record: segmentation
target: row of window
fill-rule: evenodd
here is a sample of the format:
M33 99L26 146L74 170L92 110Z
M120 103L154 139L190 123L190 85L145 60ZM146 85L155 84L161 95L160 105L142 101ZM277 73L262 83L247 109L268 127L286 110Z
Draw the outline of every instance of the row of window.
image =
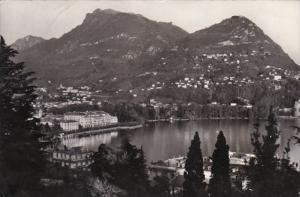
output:
M53 154L53 158L55 159L59 159L70 160L68 159L74 160L78 160L87 159L89 156L89 154L85 153L80 154L76 154L64 153L54 152Z
M61 166L66 167L73 168L71 169L78 168L86 167L91 164L91 161L83 161L81 162L61 162Z

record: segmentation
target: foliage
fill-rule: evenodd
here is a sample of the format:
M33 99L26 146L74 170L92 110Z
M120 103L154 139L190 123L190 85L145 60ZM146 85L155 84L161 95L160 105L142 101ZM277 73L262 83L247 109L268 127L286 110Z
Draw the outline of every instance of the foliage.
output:
M129 196L136 196L147 195L149 192L149 185L148 176L146 168L146 162L143 150L139 149L135 146L130 144L128 140L125 140L122 145L121 150L115 152L110 150L104 145L100 145L98 151L93 155L94 163L91 165L92 173L102 181L107 181L112 184L118 187L127 191Z
M185 165L185 171L184 176L185 180L183 184L183 195L186 197L196 197L203 196L204 194L204 180L205 178L203 168L203 161L202 152L200 146L200 140L198 132L196 132L189 148L189 151L187 155L187 159Z
M220 131L218 135L217 140L215 147L215 149L212 156L212 167L211 169L212 177L209 184L209 190L212 197L229 197L231 193L231 185L230 176L229 151L229 147L226 143L226 140L224 135L222 131Z
M105 144L101 144L98 149L98 150L92 157L94 162L91 165L91 169L94 175L100 179L102 181L103 181L107 180L112 181L112 173L113 167L112 160L113 159L109 158L109 151L106 147Z
M171 196L170 193L170 185L169 178L166 176L165 176L161 175L163 176L158 176L154 177L154 185L151 190L152 195L156 197L167 197Z
M286 149L286 158L279 159L276 155L276 152L279 146L277 143L280 134L276 118L272 108L270 108L266 130L266 135L262 135L262 142L260 141L261 135L259 129L259 124L258 119L255 125L255 130L252 134L252 144L254 148L254 153L256 157L250 163L248 175L250 182L247 189L250 189L255 197L265 197L272 196L276 197L293 196L298 196L299 189L299 172L296 171L294 167L290 162L288 155L289 151L289 148Z
M48 109L48 113L59 114L63 114L67 112L76 111L80 112L91 111L96 111L100 109L98 105L82 104L71 104L73 105L69 105L65 107L59 108L52 108Z
M48 169L45 175L47 177L51 184L48 184L44 191L46 191L41 195L44 197L54 197L52 196L59 197L71 196L74 197L91 197L89 178L90 176L89 172L85 171L78 171L69 169L65 167L61 167L60 164L50 164L47 169Z
M9 196L23 196L40 193L40 181L46 162L42 145L37 139L41 136L38 125L38 120L33 117L34 112L33 103L35 102L36 96L34 92L35 90L34 82L33 73L24 71L24 62L16 63L12 60L18 52L6 45L4 40L1 36L0 41L0 180L0 191Z

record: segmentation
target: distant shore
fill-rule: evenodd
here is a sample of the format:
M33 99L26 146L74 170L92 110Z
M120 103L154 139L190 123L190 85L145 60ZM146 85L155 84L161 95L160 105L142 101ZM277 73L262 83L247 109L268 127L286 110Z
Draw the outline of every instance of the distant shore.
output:
M145 123L162 122L172 122L189 121L206 120L251 120L251 118L245 117L204 117L200 118L196 118L190 119L186 118L180 119L175 118L173 119L165 119L149 120L145 121ZM277 116L278 119L296 119L299 117L289 116ZM265 119L263 118L259 118L263 120Z
M250 118L246 117L245 118L239 117L213 117L209 118L196 118L190 119L186 118L178 119L177 118L171 119L163 119L151 120L147 120L146 123L159 122L174 122L189 121L206 120L247 120Z

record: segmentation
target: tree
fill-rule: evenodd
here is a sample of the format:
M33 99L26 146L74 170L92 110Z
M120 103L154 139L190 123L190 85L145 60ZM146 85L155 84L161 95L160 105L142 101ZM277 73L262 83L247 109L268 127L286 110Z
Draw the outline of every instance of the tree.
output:
M116 185L123 189L124 189L128 192L129 196L139 196L148 194L149 188L149 184L145 158L143 150L138 148L130 143L128 139L124 139L122 146L122 151L121 158L116 162L117 168L115 176L115 181Z
M2 36L0 39L0 180L0 184L0 191L4 191L5 195L15 196L38 193L40 183L40 179L44 170L46 160L41 143L39 143L38 138L41 137L40 130L38 126L38 120L33 117L34 111L33 104L37 96L34 94L35 86L31 84L36 80L32 77L33 73L24 71L24 62L16 63L12 60L18 52L6 45Z
M260 141L261 135L259 129L259 119L255 124L255 131L252 133L251 138L252 145L254 146L254 153L256 157L250 164L250 177L249 175L250 183L250 187L253 191L255 196L263 197L266 196L277 196L277 190L278 186L276 184L275 178L277 163L277 158L275 157L276 151L278 147L277 140L279 137L279 132L275 115L272 110L271 107L268 118L268 122L266 127L266 135L262 135L262 142Z
M266 127L266 135L262 135L262 142L260 141L261 135L259 129L259 124L258 119L255 125L255 130L252 134L252 144L254 147L255 160L254 158L250 163L248 175L250 182L248 188L253 191L253 195L259 197L266 197L270 196L277 197L286 197L284 196L297 197L299 190L299 172L296 171L294 167L290 162L288 155L289 151L289 148L287 148L285 153L287 157L279 159L276 155L276 152L279 146L277 142L280 133L278 127L276 118L271 106L268 118L268 122Z
M167 197L171 196L170 193L170 182L168 177L163 175L161 176L155 176L153 180L154 180L154 184L152 188L152 195L156 197Z
M198 132L196 132L189 148L189 151L187 155L187 159L185 165L185 171L184 176L185 180L183 184L183 195L186 197L196 197L203 196L204 194L204 186L205 186L204 182L203 182L205 178L203 168L203 161L202 152L200 146L200 140Z
M103 184L112 186L112 185L124 190L128 193L128 196L144 196L149 193L149 187L148 176L146 166L146 162L142 148L138 149L135 145L130 144L128 140L125 140L122 145L121 150L117 151L113 151L108 149L105 145L100 145L97 152L93 156L94 163L91 166L92 173L101 180Z
M226 143L226 140L224 135L222 131L220 131L218 135L217 140L215 147L215 149L212 156L212 170L211 168L212 177L209 184L209 190L212 197L226 197L230 196L231 192L230 170L229 157L229 147Z
M116 156L112 151L112 150L108 148L105 144L101 144L98 149L98 151L93 154L92 158L94 162L90 166L92 174L100 180L103 188L102 191L104 194L109 196L113 195L112 192L112 184L115 178L117 177L114 177Z
M110 153L105 144L101 144L98 149L98 151L93 154L92 158L94 162L91 165L91 170L93 174L99 178L99 180L103 181L103 182L112 180L112 168L113 164L112 161L113 161L111 157L110 159Z
M300 174L296 169L296 168L295 164L291 164L290 161L289 155L290 149L290 144L291 140L289 139L286 148L285 146L284 156L280 161L279 169L277 174L278 178L281 183L279 192L280 192L278 196L291 197L297 197L300 191Z
M53 123L52 130L56 132L59 131L63 130L62 129L58 120L56 119L54 119Z
M185 113L183 105L180 103L178 105L177 114L177 118L182 119L183 118Z
M51 129L48 123L44 124L46 125L41 125L41 129L42 133L47 134L49 134L51 131Z

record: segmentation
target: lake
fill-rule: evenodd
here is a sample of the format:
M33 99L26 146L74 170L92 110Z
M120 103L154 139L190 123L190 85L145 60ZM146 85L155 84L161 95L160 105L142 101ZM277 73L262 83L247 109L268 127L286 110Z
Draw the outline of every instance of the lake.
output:
M186 154L192 138L193 138L195 131L198 131L201 141L201 147L204 156L211 156L216 142L218 131L222 130L230 147L230 151L245 153L252 153L253 149L250 135L253 130L253 122L249 120L199 120L197 121L190 121L170 123L166 122L152 123L140 129L127 131L114 132L79 138L64 139L62 143L68 147L80 146L84 146L92 150L96 151L99 145L103 143L113 146L119 146L123 138L128 137L132 143L139 147L142 146L148 162L153 161L162 160ZM300 119L282 119L278 121L281 132L281 135L279 140L280 146L277 154L281 154L290 136L295 135L296 131L291 126L295 125L300 126ZM290 155L293 161L300 163L300 145L292 146L292 149ZM261 132L265 131L264 126L265 122L261 122Z

